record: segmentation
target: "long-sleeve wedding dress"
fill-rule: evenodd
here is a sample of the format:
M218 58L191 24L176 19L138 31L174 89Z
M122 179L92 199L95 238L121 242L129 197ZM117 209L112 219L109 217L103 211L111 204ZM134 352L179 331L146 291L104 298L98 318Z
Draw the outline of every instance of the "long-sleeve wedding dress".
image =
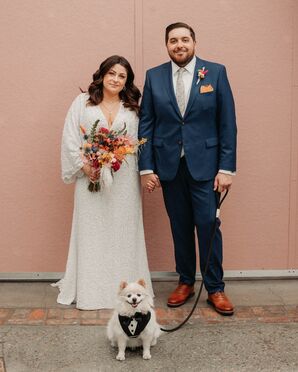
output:
M148 267L144 235L141 200L141 191L137 165L136 154L128 155L119 170L115 172L113 182L110 188L103 188L98 192L91 193L88 189L89 180L81 170L83 163L79 148L84 143L83 136L80 132L80 125L84 126L88 133L96 120L100 119L99 126L108 128L107 121L99 106L86 106L88 94L82 93L73 102L68 112L65 123L62 141L62 177L65 183L75 183L73 219L65 277L53 285L59 287L60 291L57 301L62 304L69 304L76 302L76 308L89 310L114 307L120 281L134 281L140 278L145 280L148 290L152 295L152 286ZM135 112L124 107L121 102L119 111L110 129L117 130L122 129L125 122L128 134L137 139L138 118Z

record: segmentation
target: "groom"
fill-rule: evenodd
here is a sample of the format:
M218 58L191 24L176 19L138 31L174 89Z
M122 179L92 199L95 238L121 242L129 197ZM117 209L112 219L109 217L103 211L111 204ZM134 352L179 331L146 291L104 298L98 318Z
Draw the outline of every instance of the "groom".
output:
M220 192L230 188L236 168L236 124L234 102L225 67L219 64L203 60L195 56L196 40L194 30L188 25L180 22L169 25L166 29L165 38L167 50L172 61L151 69L147 72L140 114L139 137L145 137L148 141L140 153L139 166L143 186L150 192L161 185L166 208L170 221L175 250L176 270L179 275L179 282L177 288L169 297L167 303L169 307L177 307L183 305L194 293L196 267L195 228L198 236L201 274L204 272L210 243L210 237L216 214L216 189ZM207 302L221 315L232 315L234 310L232 304L224 293L222 258L222 238L218 223L216 230L208 271L204 277L204 284L208 294Z

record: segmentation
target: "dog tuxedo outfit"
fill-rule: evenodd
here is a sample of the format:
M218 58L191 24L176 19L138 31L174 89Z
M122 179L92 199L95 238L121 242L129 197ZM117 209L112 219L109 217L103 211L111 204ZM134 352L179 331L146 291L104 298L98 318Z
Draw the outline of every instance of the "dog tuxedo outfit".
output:
M151 318L151 313L150 311L145 314L141 313L142 312L137 312L131 317L118 315L119 321L122 328L126 335L131 338L138 337L145 328L149 322Z

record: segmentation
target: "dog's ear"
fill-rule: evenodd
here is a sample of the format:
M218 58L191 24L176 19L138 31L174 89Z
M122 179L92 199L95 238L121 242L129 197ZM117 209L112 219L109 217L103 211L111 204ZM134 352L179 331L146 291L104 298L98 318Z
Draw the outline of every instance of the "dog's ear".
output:
M145 279L139 279L137 283L145 288L146 288L146 284L144 280Z
M128 283L124 281L123 280L120 284L120 291L121 291L125 288L127 287Z

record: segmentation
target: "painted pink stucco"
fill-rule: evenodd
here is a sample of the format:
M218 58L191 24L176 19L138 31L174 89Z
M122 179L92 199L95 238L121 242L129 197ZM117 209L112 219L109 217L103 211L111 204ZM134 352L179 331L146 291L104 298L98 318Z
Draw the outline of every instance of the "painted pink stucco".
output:
M195 29L198 41L197 54L206 59L226 64L236 103L239 133L238 170L231 193L224 205L222 213L224 240L224 267L231 270L298 268L298 200L297 196L298 156L298 2L294 0L202 0L182 2L177 0L110 0L71 1L49 0L3 0L0 21L1 59L0 63L1 85L0 97L1 107L1 215L0 272L58 272L64 270L68 248L73 200L73 187L64 185L60 178L60 139L66 112L72 100L79 92L78 87L87 88L93 73L103 59L112 54L123 54L131 63L135 71L137 84L141 89L146 69L168 60L164 44L164 29L167 24L180 20L191 24ZM151 271L174 271L171 236L160 190L151 195L144 194L144 218L149 260Z

